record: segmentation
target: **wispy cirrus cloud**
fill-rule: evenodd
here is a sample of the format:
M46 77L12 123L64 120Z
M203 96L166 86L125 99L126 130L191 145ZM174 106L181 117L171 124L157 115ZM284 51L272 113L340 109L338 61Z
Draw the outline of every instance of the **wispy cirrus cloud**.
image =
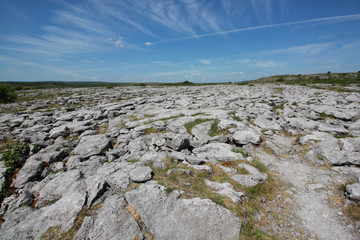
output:
M291 26L301 25L322 24L329 24L342 22L353 21L360 21L360 14L352 14L354 15L349 15L329 17L311 19L307 20L296 21L283 23L263 25L253 27L249 27L233 29L229 30L210 33L192 35L184 37L173 38L156 41L151 44L159 44L159 43L176 41L208 37L227 34L248 31L252 31L256 30L273 28Z
M327 43L311 44L296 46L288 47L290 48L275 49L264 51L258 52L258 54L265 55L311 55L318 54L325 51L332 49L333 49L336 44L336 42L329 42Z

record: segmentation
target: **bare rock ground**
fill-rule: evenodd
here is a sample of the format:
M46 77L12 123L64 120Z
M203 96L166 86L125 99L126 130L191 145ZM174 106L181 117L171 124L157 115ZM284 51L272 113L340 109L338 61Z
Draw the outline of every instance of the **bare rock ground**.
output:
M325 86L310 87L268 84L170 87L130 87L24 91L20 93L29 100L19 103L1 105L0 125L2 153L0 165L1 195L1 220L0 239L232 239L360 239L359 179L360 175L360 95L357 86L339 91L328 90ZM18 148L6 149L7 144L30 147Z

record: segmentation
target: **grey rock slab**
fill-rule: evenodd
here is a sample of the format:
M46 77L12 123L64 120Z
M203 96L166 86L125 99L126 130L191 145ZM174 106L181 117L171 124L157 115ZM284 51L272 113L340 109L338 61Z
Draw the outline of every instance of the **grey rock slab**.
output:
M234 150L233 152L234 146L224 143L210 143L201 147L195 148L194 148L192 152L197 156L211 161L230 161L243 160L244 158L242 154L234 152Z
M339 140L341 145L341 149L344 151L349 152L360 152L360 137L355 137L357 138L347 138L341 139Z
M98 134L100 135L96 135L86 136L82 137L79 143L75 149L73 150L73 154L78 155L79 155L83 158L88 158L94 155L98 155L102 153L102 151L103 151L109 148L110 144L110 140L107 138L105 134Z
M261 134L258 132L254 130L249 128L250 129L237 131L233 134L233 138L235 142L236 143L240 145L245 145L251 143L256 144L260 144L261 142Z
M204 180L206 185L213 189L220 195L229 197L232 201L238 204L240 204L242 203L242 199L245 198L245 194L244 193L235 191L230 183L222 183L211 181L207 179Z
M208 122L202 123L197 125L192 128L191 132L195 139L196 139L202 143L202 144L206 144L207 143L212 139L208 134L209 131L211 127L212 122L210 121Z
M304 145L312 141L320 141L333 140L337 141L336 140L331 134L320 132L313 132L312 134L304 136L299 139L299 144Z
M59 226L61 231L65 232L69 231L78 215L85 203L86 197L85 187L83 183L79 182L73 185L61 199L52 205L46 206L38 210L34 210L29 207L21 207L13 211L7 212L4 216L5 221L0 230L0 239L40 239L40 238L48 228L52 227Z
M141 156L140 160L146 164L158 162L162 162L167 156L168 155L164 152L147 151L143 156Z
M273 121L263 117L259 117L255 119L254 124L262 129L273 130L278 131L282 130L282 127L277 123Z
M238 171L237 169L229 167L226 167L219 164L216 165L221 168L225 173L232 174L232 175L237 173Z
M90 177L85 180L86 187L88 195L88 198L87 203L88 207L91 207L94 203L97 200L105 193L110 186L109 185L103 178L102 176L93 176L95 177Z
M344 135L348 133L348 129L347 131L343 126L337 125L323 124L323 123L318 126L318 130L324 132L329 132L337 134L344 134Z
M152 177L152 171L150 167L146 166L140 166L130 171L130 179L135 182L144 182L150 180Z
M90 216L86 216L83 223L81 227L73 239L96 239L123 240L143 239L143 234L142 234L138 224L135 220L125 208L127 205L123 197L116 195L110 195L104 202L100 209Z
M154 239L210 239L238 239L241 228L241 220L227 209L214 203L208 199L192 198L194 199L179 199L180 195L178 191L174 191L170 196L166 194L165 187L157 184L156 182L151 181L142 185L136 190L126 193L125 197L129 205L133 206L141 216L141 219L148 230L154 237Z
M44 163L41 161L37 159L35 155L34 155L28 159L27 160L24 165L16 176L16 177L13 181L12 185L16 188L21 188L23 187L25 183L32 181L38 180L40 178L41 174L45 167Z
M360 183L353 183L355 184L347 185L346 188L346 194L349 199L360 202Z
M188 149L190 146L190 141L187 137L179 135L172 134L174 135L170 136L169 135L168 133L166 136L165 134L166 142L167 146L176 151L180 151L184 149Z
M54 139L55 139L61 136L63 137L67 136L70 132L70 129L66 126L60 126L58 127L57 127L51 130L49 134L49 138Z
M186 161L192 165L199 165L205 163L205 159L203 158L198 157L196 156L190 155L186 155L185 157Z
M130 182L130 177L129 175L132 170L137 167L137 165L126 162L120 162L118 163L110 163L104 164L102 168L98 169L97 173L95 174L100 174L109 185L110 185L111 189L122 191L126 189L129 186Z
M168 155L176 161L181 162L186 160L186 156L183 152L179 152L173 151L175 152L172 152Z
M77 170L72 170L70 171L58 173L53 176L52 180L47 183L40 191L38 194L37 200L36 207L40 207L47 203L61 198L68 190L68 189L80 179L81 179L81 175L79 171Z
M317 129L319 122L308 119L306 118L298 117L296 118L288 118L287 121L288 125L293 128L297 129L311 131Z
M239 169L240 168L243 168L247 170L249 173L250 174L237 174L232 176L231 178L238 183L247 187L253 187L262 183L266 181L267 179L267 175L268 174L259 172L256 168L250 165L242 163L238 164Z

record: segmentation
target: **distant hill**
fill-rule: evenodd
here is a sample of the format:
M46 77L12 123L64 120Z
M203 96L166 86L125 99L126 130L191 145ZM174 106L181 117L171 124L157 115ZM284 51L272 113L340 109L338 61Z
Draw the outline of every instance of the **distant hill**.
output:
M296 84L360 84L360 71L356 73L332 73L330 72L326 73L308 74L304 75L300 74L296 75L281 75L266 77L257 79L250 82L256 82L260 83L267 82L275 83Z

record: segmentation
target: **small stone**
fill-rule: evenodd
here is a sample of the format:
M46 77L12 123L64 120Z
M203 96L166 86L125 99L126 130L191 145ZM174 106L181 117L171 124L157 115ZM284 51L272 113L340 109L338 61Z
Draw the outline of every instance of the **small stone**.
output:
M146 166L141 166L134 169L130 172L130 179L135 182L145 182L149 180L151 180L152 176L152 171L150 167Z

